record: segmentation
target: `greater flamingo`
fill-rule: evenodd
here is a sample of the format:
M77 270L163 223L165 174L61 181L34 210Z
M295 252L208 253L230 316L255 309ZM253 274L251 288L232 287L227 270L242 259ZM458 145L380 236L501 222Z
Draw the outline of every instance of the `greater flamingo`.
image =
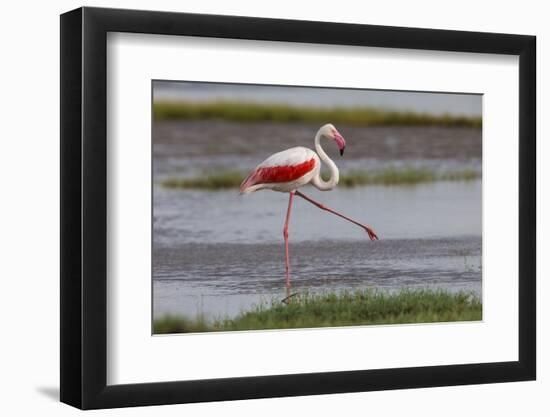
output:
M372 228L341 214L303 194L297 189L309 183L322 191L328 191L334 189L339 181L339 171L336 165L328 156L320 145L321 137L334 141L338 147L341 155L343 155L346 143L343 137L332 124L326 124L320 128L315 137L314 143L316 152L308 148L302 147L295 147L273 154L255 168L242 183L240 187L240 193L245 194L264 189L270 189L276 191L289 193L289 201L283 231L285 246L285 257L287 298L290 298L290 270L288 229L294 195L297 195L321 209L338 216L364 229L371 240L378 240L378 237ZM330 180L324 181L321 176L321 160L327 165L330 171Z

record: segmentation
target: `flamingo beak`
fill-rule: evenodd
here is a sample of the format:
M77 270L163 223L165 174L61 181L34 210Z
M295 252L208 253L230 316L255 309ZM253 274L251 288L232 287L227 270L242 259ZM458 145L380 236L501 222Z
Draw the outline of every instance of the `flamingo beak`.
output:
M339 149L340 155L343 156L346 144L346 142L342 135L339 132L335 131L334 134L334 139L336 142Z

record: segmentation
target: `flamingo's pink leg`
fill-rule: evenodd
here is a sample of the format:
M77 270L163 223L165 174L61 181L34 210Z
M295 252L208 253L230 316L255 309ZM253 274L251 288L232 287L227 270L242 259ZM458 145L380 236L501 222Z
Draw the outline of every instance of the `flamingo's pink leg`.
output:
M299 191L296 191L295 193L309 202L322 209L338 216L342 218L363 228L368 234L371 240L378 240L378 237L372 228L366 225L360 223L346 216L341 214L322 204L312 199Z
M287 212L284 227L283 233L285 244L285 257L286 275L285 273L286 279L286 283L287 293L289 293L291 285L290 282L290 265L289 256L288 233L288 229L292 206L294 196L294 192L289 192L289 200Z

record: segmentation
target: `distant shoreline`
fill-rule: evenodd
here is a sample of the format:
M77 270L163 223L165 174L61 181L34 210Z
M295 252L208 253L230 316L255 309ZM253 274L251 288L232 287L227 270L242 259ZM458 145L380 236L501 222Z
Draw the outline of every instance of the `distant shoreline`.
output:
M153 113L155 121L171 120L204 120L213 119L224 120L242 123L259 122L278 122L282 123L305 122L345 124L352 126L431 126L454 127L469 127L482 128L482 118L473 116L436 115L410 111L400 111L384 110L368 107L341 107L327 108L304 106L297 106L282 104L270 104L236 101L216 101L200 102L165 100L161 100L153 102Z

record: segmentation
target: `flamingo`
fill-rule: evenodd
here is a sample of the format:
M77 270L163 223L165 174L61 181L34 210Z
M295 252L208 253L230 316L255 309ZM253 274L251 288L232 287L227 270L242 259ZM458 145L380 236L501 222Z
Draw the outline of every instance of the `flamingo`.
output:
M289 193L288 206L283 231L285 250L285 278L287 293L286 299L290 298L291 283L290 276L289 241L288 227L291 214L294 196L296 195L319 208L342 218L364 229L371 240L378 240L378 236L370 226L358 222L346 216L307 196L298 189L309 183L321 191L328 191L334 189L339 181L339 171L336 165L325 152L320 143L322 137L335 142L339 149L340 155L343 156L346 144L345 139L331 123L322 126L318 131L314 139L315 151L305 147L298 146L273 154L261 163L245 178L240 187L240 194L246 194L265 189L281 192ZM330 171L330 178L327 182L321 178L321 160L327 165Z

